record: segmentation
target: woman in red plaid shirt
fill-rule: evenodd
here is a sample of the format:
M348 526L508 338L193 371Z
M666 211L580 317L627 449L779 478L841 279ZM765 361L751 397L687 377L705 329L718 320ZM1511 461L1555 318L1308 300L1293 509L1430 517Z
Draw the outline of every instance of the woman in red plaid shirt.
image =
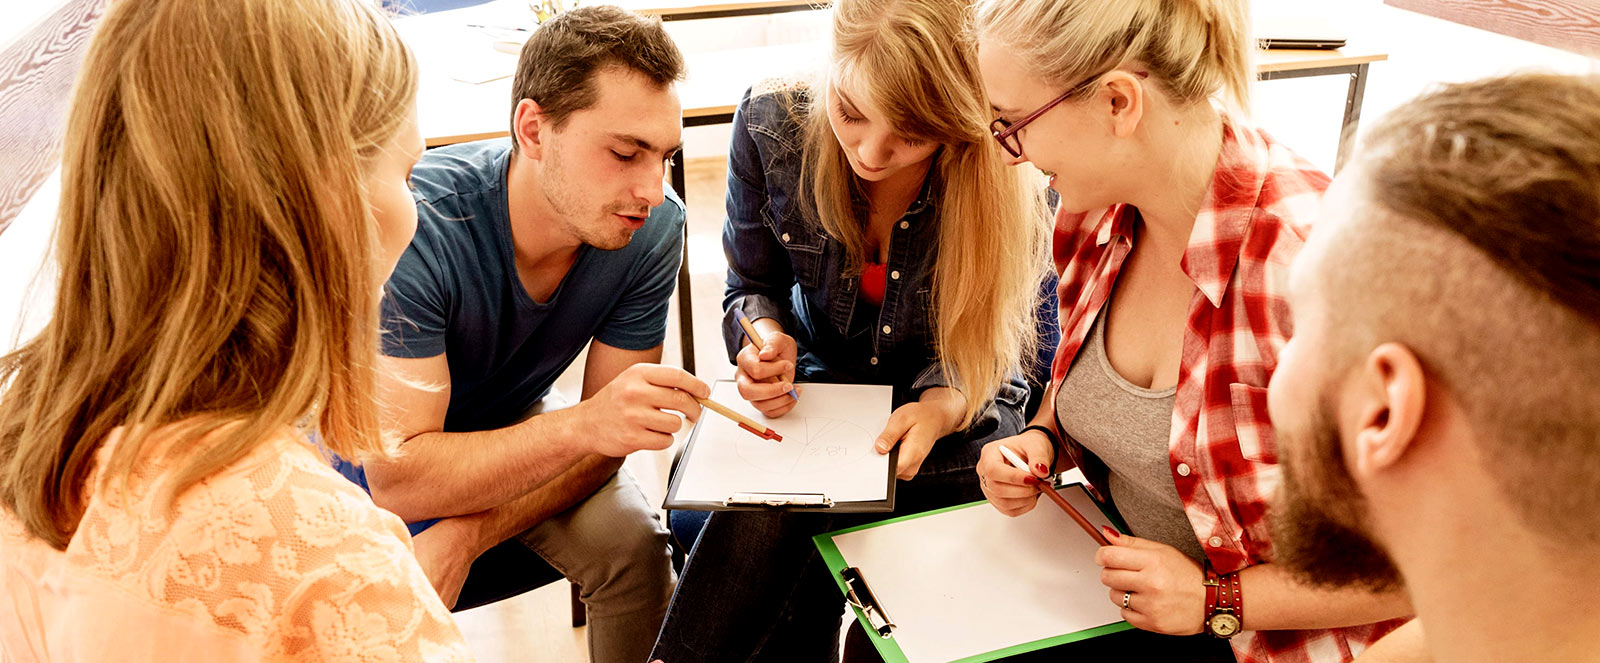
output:
M1328 177L1242 119L1252 77L1248 8L1243 0L982 0L975 9L981 73L998 117L994 135L1017 164L1027 160L1047 173L1060 199L1052 249L1059 270L1061 338L1046 400L1028 430L1000 442L1025 455L1033 474L1012 468L990 443L977 466L986 496L998 510L1016 516L1035 507L1040 477L1076 465L1131 529L1096 554L1109 599L1138 630L1077 645L1137 660L1227 661L1284 663L1348 661L1412 611L1401 594L1310 588L1272 563L1268 502L1279 482L1275 443L1266 408L1266 387L1291 329L1284 293L1289 264L1300 249Z

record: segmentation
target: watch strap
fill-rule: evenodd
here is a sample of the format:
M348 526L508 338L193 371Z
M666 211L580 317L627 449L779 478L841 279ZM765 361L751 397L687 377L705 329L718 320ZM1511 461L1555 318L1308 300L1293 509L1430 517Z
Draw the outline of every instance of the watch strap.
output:
M1204 571L1205 577L1203 583L1205 587L1205 604L1204 613L1206 620L1216 612L1220 583L1218 575L1208 562L1204 566Z

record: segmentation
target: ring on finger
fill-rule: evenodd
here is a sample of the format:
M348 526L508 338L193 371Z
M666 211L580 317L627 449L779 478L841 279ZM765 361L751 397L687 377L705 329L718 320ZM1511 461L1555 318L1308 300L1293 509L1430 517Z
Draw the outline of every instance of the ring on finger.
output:
M1124 596L1121 604L1123 609L1129 609L1132 592L1130 591L1124 593Z

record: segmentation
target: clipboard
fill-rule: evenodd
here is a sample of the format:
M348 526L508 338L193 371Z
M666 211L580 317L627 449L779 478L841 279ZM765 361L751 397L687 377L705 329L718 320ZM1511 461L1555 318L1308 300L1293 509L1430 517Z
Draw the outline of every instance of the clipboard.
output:
M886 663L979 663L1131 629L1105 595L1093 557L1097 545L1060 510L1043 500L1033 510L1017 519L1004 516L984 502L975 502L817 535L813 540L852 610ZM1105 513L1079 482L1056 489L1092 521L1127 531L1123 523ZM1028 585L1025 590L1004 586L1011 581ZM1042 590L1035 584L1040 577L1048 580Z
M796 385L805 392L799 405L781 418L767 419L737 395L737 386L731 379L712 382L712 399L769 426L785 437L781 442L760 439L732 426L724 417L703 409L671 477L663 508L670 510L720 511L811 510L841 513L888 512L894 509L898 447L881 456L871 449L872 442L885 426L892 409L892 386L818 383ZM709 494L698 487L713 460L725 471L730 464L710 457L719 453L723 459L736 452L731 445L741 446L747 451L771 450L797 457L749 458L753 477L785 474L786 463L795 462L790 471L822 478L832 471L863 478L875 491L879 465L883 465L881 498L860 499L858 495L810 489L767 489L753 478L750 485ZM789 485L806 485L804 479L783 482Z

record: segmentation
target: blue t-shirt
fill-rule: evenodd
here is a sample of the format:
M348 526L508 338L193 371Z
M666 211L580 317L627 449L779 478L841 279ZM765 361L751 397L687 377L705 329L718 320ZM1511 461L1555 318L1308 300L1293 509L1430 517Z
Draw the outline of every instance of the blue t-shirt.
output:
M610 252L586 246L547 302L535 302L524 289L515 267L506 182L511 144L506 138L453 145L428 151L413 170L411 180L418 203L419 226L387 286L383 307L383 354L411 359L446 354L450 370L451 396L443 431L464 432L499 429L521 420L592 339L624 350L655 348L664 341L669 302L681 260L685 215L684 203L667 186L665 203L656 207L625 248Z

